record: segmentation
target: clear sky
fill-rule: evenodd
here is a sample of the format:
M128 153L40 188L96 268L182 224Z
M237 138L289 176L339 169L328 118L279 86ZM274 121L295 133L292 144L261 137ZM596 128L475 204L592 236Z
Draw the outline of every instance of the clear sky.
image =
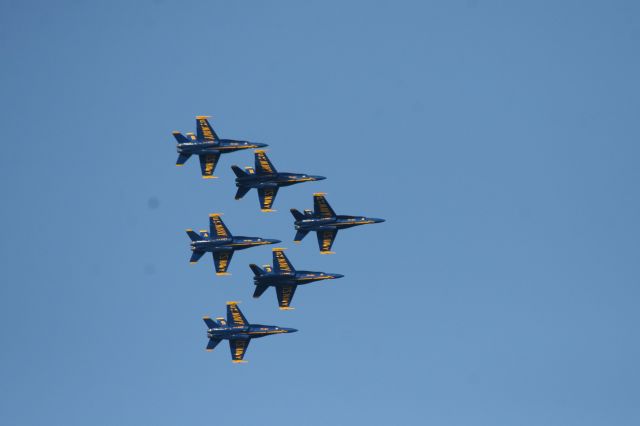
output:
M632 1L461 1L417 2L265 1L42 2L5 0L0 3L0 122L2 126L0 334L0 423L7 425L364 424L575 426L640 424L639 358L640 236L639 216L640 4ZM346 274L345 278L298 289L291 312L278 311L273 290L254 301L249 263L270 264L270 249L254 248L234 255L229 277L215 277L210 257L191 267L185 228L204 229L210 212L221 212L232 233L281 239L295 267ZM219 136L269 143L269 156L280 170L325 175L328 180L282 189L272 214L260 213L255 192L236 202L231 164L246 166L254 161L249 151L224 156L218 166L219 180L201 180L197 160L177 169L173 130L194 131L194 115L208 114ZM222 315L227 300L238 300L249 321L299 328L297 333L252 341L245 365L232 365L226 344L207 354L203 315ZM296 246L289 208L310 208L316 191L324 191L336 212L387 218L387 222L340 232L332 256L320 256L313 236Z

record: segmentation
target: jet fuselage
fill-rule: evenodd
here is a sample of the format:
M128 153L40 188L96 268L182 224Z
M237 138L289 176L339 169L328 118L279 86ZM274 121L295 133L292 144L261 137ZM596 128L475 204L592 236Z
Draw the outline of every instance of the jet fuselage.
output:
M191 249L193 251L213 252L217 251L236 250L240 250L255 246L281 243L281 240L254 237L234 236L232 238L220 239L214 239L194 241L190 243Z
M267 144L227 139L222 139L218 141L190 142L181 143L177 144L177 152L182 154L201 155L223 153L232 152L245 149L259 148L268 146Z
M332 218L318 218L310 215L301 220L295 220L294 225L296 230L309 231L317 231L338 229L344 229L360 225L384 222L384 219L374 218L359 216L338 215Z
M267 272L261 275L254 276L254 285L260 285L274 286L283 285L302 285L321 280L343 278L342 274L327 273L312 271L297 270L294 272L281 272L277 273L273 272Z
M251 325L240 327L231 327L227 326L216 328L207 329L207 337L210 339L225 339L229 340L236 339L250 339L262 337L275 334L292 333L296 332L298 329L256 324L249 324Z
M276 185L280 187L285 186L289 186L298 183L327 179L322 176L316 176L312 175L283 172L279 172L277 173L272 173L248 174L244 176L236 178L236 186L239 187L259 188Z

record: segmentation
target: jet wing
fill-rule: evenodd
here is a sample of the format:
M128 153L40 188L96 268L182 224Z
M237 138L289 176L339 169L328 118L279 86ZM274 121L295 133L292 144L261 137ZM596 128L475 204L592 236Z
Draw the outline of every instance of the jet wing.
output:
M290 304L293 298L295 291L297 287L296 285L292 285L288 286L276 286L276 292L280 309L286 310L291 309Z
M320 250L321 254L332 254L331 249L337 234L337 229L331 229L325 230L317 231L317 235L318 243Z
M227 305L227 323L232 327L241 326L245 326L249 324L246 319L238 307L236 302L229 302Z
M291 273L295 271L295 269L289 260L284 253L282 249L273 249L273 266L276 273Z
M219 214L209 214L209 220L210 234L217 239L226 239L232 237L230 232L222 220Z
M219 138L209 123L206 116L196 116L197 136L198 141L214 142L218 142Z
M222 251L216 251L212 252L214 264L216 271L216 275L228 275L227 270L234 252L233 250L226 250Z
M335 218L336 214L327 201L323 193L314 193L314 212L317 217L322 218Z
M229 345L233 362L236 363L242 362L250 341L250 339L233 339L229 341Z
M277 186L258 188L258 193L260 205L262 211L271 211L271 208L275 200L278 190Z
M214 154L199 155L200 162L201 168L201 174L203 178L212 178L216 177L213 174L214 171L220 156L219 152Z
M256 173L261 174L268 174L277 173L275 168L267 156L264 150L257 150L255 153L255 167Z

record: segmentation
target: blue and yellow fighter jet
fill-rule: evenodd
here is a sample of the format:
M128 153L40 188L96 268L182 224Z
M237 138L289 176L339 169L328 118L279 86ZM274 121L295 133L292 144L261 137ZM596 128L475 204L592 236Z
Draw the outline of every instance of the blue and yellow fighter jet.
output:
M302 270L296 270L284 253L282 248L273 248L273 268L269 265L265 265L263 269L252 263L250 267L254 273L254 283L256 286L253 297L258 298L271 286L275 287L280 310L286 310L293 309L290 305L298 285L302 285L321 280L343 278L342 274L327 273Z
M246 193L253 188L257 188L261 210L264 212L270 212L279 188L284 186L288 186L304 182L324 180L326 177L286 172L278 172L267 156L264 150L257 150L255 153L255 169L246 166L244 171L239 167L235 165L231 167L236 176L236 185L238 188L235 198L237 200L243 198Z
M191 229L185 230L191 240L191 248L192 252L190 263L195 264L207 251L212 253L216 271L216 275L228 275L227 270L231 260L234 251L262 245L281 243L281 240L241 236L233 236L229 231L223 222L219 214L210 214L209 218L210 232L201 229L199 234Z
M207 120L208 116L196 116L197 131L196 135L188 132L186 136L174 130L173 135L177 141L177 151L179 154L176 164L178 166L183 166L192 155L198 155L200 160L201 170L203 178L216 178L212 175L221 154L223 154L245 149L259 148L268 146L267 144L244 141L219 138Z
M385 222L385 219L371 218L359 216L336 215L334 211L326 200L325 193L314 193L314 211L308 210L304 210L304 214L295 209L290 210L295 219L294 225L297 232L294 238L294 242L298 243L311 231L316 231L319 246L321 254L334 254L331 250L334 241L337 234L338 230L360 225Z
M221 317L219 317L214 320L207 316L202 317L208 328L207 335L209 339L206 350L211 351L224 339L228 340L232 358L232 362L237 363L245 362L243 359L251 339L275 334L294 333L297 329L257 324L249 324L237 305L237 302L227 302L227 320Z

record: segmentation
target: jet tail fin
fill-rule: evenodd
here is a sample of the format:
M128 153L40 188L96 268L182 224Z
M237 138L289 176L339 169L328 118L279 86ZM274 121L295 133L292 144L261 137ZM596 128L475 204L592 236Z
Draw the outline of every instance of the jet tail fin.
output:
M301 212L296 209L291 208L290 210L296 221L298 221L303 220L305 216Z
M246 172L236 165L231 166L231 167L234 173L238 178L243 177L249 175Z
M253 272L255 276L259 276L264 274L265 272L263 269L258 266L254 264L250 264L249 266Z

